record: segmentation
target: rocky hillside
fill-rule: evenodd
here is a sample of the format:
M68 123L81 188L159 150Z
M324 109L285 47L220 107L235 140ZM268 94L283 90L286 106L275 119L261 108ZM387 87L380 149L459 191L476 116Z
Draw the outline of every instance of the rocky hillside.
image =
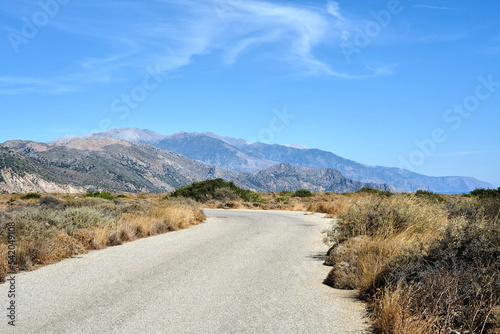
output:
M346 178L368 183L389 184L398 191L412 192L420 189L443 193L459 193L468 192L477 188L487 188L494 187L490 184L473 178L456 176L432 177L397 168L377 166L370 166L338 156L333 153L316 149L310 149L296 146L274 145L259 143L249 143L241 139L219 136L210 132L204 133L192 133L180 132L167 136L155 133L149 130L130 128L123 128L94 133L86 136L104 136L136 142L142 142L182 154L191 159L196 160L222 168L238 172L254 172L281 163L288 163L298 167L307 167L317 169L333 169L339 171Z
M270 191L292 190L307 189L312 191L321 192L331 191L334 192L351 192L366 187L382 190L392 191L394 190L391 186L386 184L366 183L345 178L340 172L332 169L315 169L304 167L297 167L287 163L282 163L266 169L255 172L248 176L250 183L258 188L264 188Z
M152 192L166 192L195 181L218 177L238 180L238 173L224 170L191 160L179 154L162 150L146 144L133 143L106 138L95 137L86 139L74 139L68 142L64 142L48 144L23 141L8 141L1 146L3 159L1 169L4 180L0 180L0 190L9 192L50 191L48 187L44 189L43 184L48 183L56 185L69 191L78 192L82 190L97 189L119 191L139 192L143 191ZM38 186L34 187L28 182L13 182L14 179L25 179L34 176L39 180Z
M152 145L167 150L180 153L194 160L201 161L208 164L235 171L242 172L252 172L278 164L280 162L273 161L246 153L226 142L208 135L196 133L191 134L189 133L180 132L164 138Z
M378 189L388 189L389 185L368 184L345 179L340 173L332 170L315 170L308 168L298 168L286 163L250 174L231 171L192 160L180 154L164 150L150 145L95 136L84 139L76 138L69 141L54 142L49 144L29 141L8 141L0 146L0 192L84 192L88 190L106 190L118 192L168 192L196 181L217 178L233 181L240 187L261 191L297 190L303 188L319 191L354 191L366 186L371 186Z

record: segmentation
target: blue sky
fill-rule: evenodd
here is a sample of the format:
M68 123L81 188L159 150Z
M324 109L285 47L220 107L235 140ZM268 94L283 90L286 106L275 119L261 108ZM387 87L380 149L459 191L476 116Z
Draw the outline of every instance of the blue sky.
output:
M500 1L427 0L387 1L280 1L218 0L97 1L53 0L31 1L17 0L0 3L0 97L1 105L0 142L13 139L46 141L69 134L79 134L125 126L145 128L165 134L181 131L210 131L222 135L269 143L296 144L327 150L364 164L402 167L433 176L457 175L470 176L500 184L500 135Z

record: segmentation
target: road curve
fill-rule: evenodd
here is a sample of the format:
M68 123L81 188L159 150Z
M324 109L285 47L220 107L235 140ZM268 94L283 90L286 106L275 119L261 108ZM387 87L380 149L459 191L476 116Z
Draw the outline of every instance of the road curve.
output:
M322 265L322 255L326 250L320 233L330 222L317 214L313 215L299 212L238 210L204 210L208 218L205 223L184 230L139 240L119 246L93 252L33 271L16 275L16 328L7 325L8 284L0 285L1 320L0 332L33 333L362 333L368 329L364 320L364 305L353 298L354 292L336 290L321 284L330 269Z

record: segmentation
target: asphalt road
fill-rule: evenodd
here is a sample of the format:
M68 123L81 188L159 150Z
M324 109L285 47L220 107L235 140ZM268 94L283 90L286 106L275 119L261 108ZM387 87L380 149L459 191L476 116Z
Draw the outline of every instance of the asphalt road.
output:
M319 215L311 215L298 212L236 210L204 210L209 219L203 224L184 230L144 239L75 257L34 271L16 275L15 328L7 324L9 283L0 285L1 324L0 332L33 333L362 333L367 327L364 321L364 306L353 297L353 292L336 290L322 284L330 268L322 265L322 256L327 248L321 241L321 232L330 222Z

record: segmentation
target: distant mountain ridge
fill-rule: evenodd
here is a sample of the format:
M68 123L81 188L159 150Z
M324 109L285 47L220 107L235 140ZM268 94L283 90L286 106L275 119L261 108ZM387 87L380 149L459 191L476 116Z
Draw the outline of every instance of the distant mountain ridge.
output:
M191 159L234 171L251 173L282 163L288 163L295 166L317 169L333 169L339 171L346 178L366 183L387 184L391 185L394 190L410 192L421 189L442 193L461 193L468 192L477 188L487 188L494 187L490 184L470 177L451 176L439 177L432 177L393 167L369 166L341 157L333 153L317 149L298 147L291 145L274 145L259 143L249 143L242 139L219 136L210 132L204 133L194 133L178 132L168 136L155 133L149 130L130 128L121 128L90 134L85 136L101 136L130 141L150 144L160 148L180 153Z
M330 169L314 170L283 164L251 173L236 172L189 159L183 155L169 151L147 144L121 140L100 136L90 136L86 138L74 138L68 141L54 141L48 144L29 141L9 141L0 145L0 192L84 192L90 190L103 190L119 192L168 192L196 181L219 178L234 182L240 187L260 191L296 190L305 188L315 191L355 191L366 186L384 190L390 189L390 185L370 184L349 180L336 171ZM151 135L148 139L158 137Z

